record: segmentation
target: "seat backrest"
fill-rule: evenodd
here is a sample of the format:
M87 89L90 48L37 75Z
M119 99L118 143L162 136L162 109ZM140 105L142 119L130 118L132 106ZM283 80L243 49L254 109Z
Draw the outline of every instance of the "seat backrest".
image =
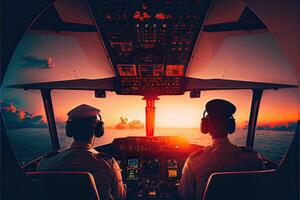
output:
M98 200L100 199L97 190L95 182L93 177L90 173L86 172L30 172L26 174L38 185L40 190L50 198L47 199L53 199L57 200L64 199L71 199Z
M232 172L227 172L213 173L210 177L207 183L206 189L204 195L203 200L228 199L233 200L237 200L241 199L246 200L250 200L257 199L258 194L260 190L259 191L259 186L262 180L275 174L275 170L264 170L260 171L254 171Z
M251 171L247 172L230 172L216 173L212 174L208 180L203 200L222 199L232 199L230 200L241 199L247 200L254 199L265 200L270 199L274 200L285 199L299 199L299 133L300 135L299 129L300 121L298 121L297 126L292 143L282 162L276 170Z

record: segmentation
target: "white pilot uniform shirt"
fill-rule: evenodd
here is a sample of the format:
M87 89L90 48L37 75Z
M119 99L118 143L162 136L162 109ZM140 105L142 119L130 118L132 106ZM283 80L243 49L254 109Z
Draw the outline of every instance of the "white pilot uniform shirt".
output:
M228 138L218 138L213 140L211 146L207 147L202 151L198 151L191 154L186 161L183 170L182 175L179 186L179 194L182 199L188 200L193 199L202 200L204 193L207 181L209 177L212 173L219 172L258 170L264 169L264 165L262 160L258 153L253 150L249 148L243 147L239 147L231 144Z
M124 199L126 196L126 189L123 184L122 180L121 171L119 166L115 159L99 152L94 149L89 143L79 142L74 141L68 149L66 149L54 156L45 157L40 163L37 168L37 171L76 171L89 172L93 175L98 189L99 195L101 200L114 199Z

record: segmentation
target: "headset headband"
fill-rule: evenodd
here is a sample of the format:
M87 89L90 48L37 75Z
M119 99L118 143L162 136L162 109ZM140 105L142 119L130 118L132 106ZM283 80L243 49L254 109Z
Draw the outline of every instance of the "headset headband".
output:
M207 113L206 109L205 111L204 109L203 116L204 117L205 117L205 113Z
M97 118L99 121L102 121L102 116L99 114L97 116L99 117ZM98 118L99 118L99 119Z

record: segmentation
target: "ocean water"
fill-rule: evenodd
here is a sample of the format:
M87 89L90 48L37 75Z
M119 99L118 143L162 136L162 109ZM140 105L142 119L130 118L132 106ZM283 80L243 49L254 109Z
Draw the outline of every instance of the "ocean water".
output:
M20 164L23 165L28 162L51 151L51 142L48 129L46 128L26 128L22 129L12 129L7 131L8 137L13 149ZM279 163L288 149L293 139L293 132L283 131L257 130L255 138L255 149L265 157L277 163ZM190 143L202 145L206 146L211 144L211 139L209 135L201 134L199 129L195 128L155 128L155 136L180 136L186 138ZM114 138L133 136L145 136L145 130L128 130L106 129L103 137L95 140L94 146L97 146L110 143L112 142ZM247 130L239 129L233 134L229 136L231 142L237 145L245 145ZM61 148L66 148L72 143L72 139L65 136L64 129L58 129L59 137Z

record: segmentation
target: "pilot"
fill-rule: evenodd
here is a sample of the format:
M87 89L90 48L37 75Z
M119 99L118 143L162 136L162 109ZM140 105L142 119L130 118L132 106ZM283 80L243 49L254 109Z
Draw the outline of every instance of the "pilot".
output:
M201 123L201 132L205 134L209 133L212 138L212 145L191 154L187 159L184 165L182 175L179 186L179 194L182 199L197 199L201 200L204 194L207 181L210 175L215 172L238 171L259 170L264 169L264 164L259 154L251 148L243 147L239 147L231 143L228 138L228 134L232 134L235 130L235 120L233 116L237 108L231 103L221 99L217 99L207 102Z
M123 185L120 167L114 158L101 152L96 151L92 146L95 138L103 136L104 132L103 124L99 112L101 111L88 105L83 104L71 110L68 114L68 119L66 123L66 135L69 137L73 137L74 140L70 147L54 155L49 155L44 158L37 167L37 171L83 171L90 172L94 177L98 189L99 195L101 200L114 199L124 199L126 196L126 187Z

